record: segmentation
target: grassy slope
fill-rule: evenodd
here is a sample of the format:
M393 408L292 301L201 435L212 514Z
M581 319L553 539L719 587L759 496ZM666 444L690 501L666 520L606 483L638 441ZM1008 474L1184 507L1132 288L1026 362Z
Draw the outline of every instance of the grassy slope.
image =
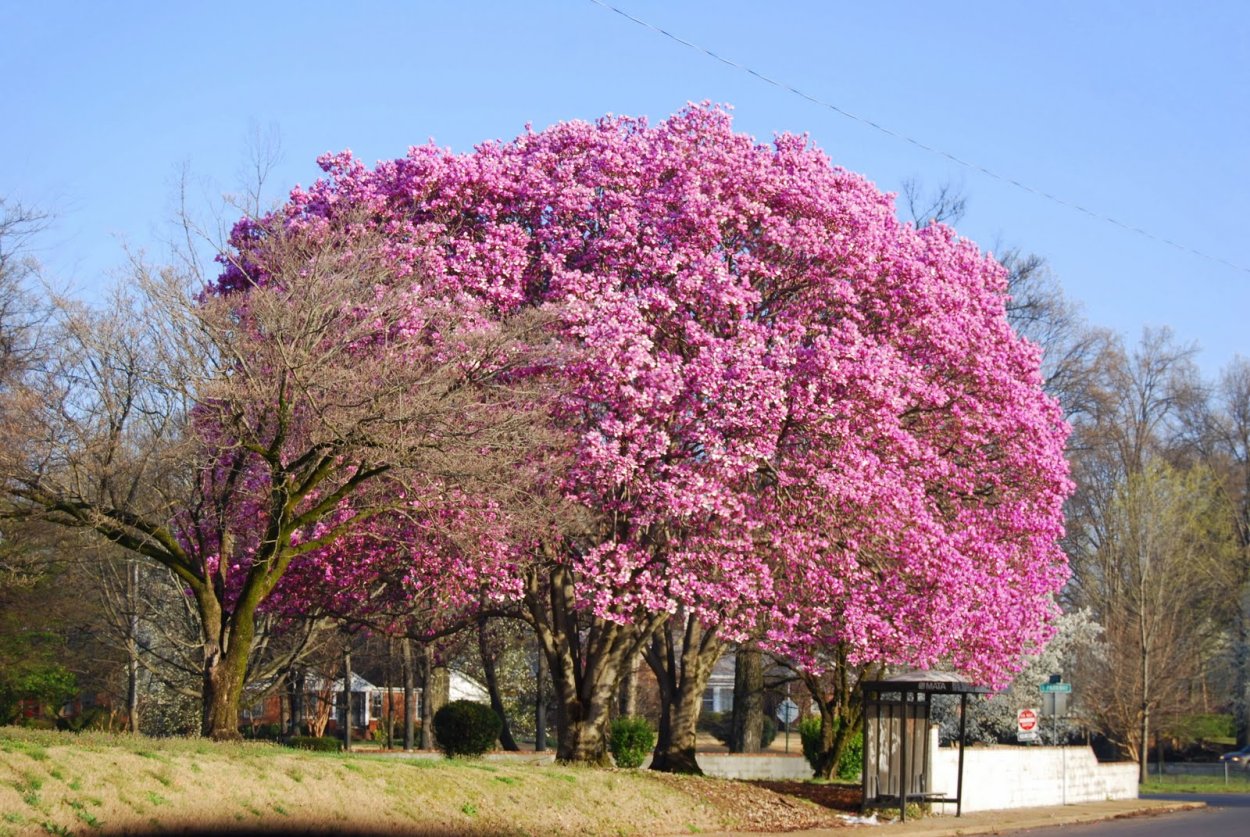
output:
M438 834L671 834L731 828L740 823L672 784L638 772L353 755L312 754L264 744L221 745L199 740L159 740L90 733L80 735L1 728L0 733L0 837L23 834L268 829Z

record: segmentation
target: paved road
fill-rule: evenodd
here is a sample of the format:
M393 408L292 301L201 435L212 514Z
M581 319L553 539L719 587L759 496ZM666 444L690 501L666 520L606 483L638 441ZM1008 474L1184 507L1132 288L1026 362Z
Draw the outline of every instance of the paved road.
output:
M1208 805L1207 809L1148 817L1134 818L1017 832L1028 837L1177 837L1246 837L1250 832L1250 794L1180 794L1151 796L1147 798L1203 801Z

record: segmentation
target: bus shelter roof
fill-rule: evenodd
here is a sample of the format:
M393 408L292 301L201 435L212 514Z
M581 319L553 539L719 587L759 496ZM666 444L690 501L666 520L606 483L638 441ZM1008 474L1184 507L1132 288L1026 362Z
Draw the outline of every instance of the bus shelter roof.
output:
M909 670L890 675L881 680L861 682L860 686L863 691L884 692L909 692L949 694L987 694L994 691L988 687L974 684L968 681L961 675L955 672L924 670Z

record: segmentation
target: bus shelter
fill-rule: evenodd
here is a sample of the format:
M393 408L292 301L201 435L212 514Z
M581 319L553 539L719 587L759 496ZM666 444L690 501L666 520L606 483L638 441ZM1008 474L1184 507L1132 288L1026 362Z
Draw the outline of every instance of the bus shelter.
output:
M864 701L864 734L861 812L866 812L869 805L882 806L898 805L901 819L905 821L907 803L955 803L957 816L961 816L967 703L969 695L990 693L991 689L971 684L953 672L908 671L879 680L860 683ZM934 792L931 771L930 745L931 699L934 694L960 696L957 781L955 796Z

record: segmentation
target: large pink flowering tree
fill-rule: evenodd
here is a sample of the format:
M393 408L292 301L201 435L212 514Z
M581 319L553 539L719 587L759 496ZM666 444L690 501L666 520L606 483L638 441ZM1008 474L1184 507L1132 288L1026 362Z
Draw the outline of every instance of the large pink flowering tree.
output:
M725 111L694 106L655 126L625 117L564 124L458 155L426 145L370 170L347 153L323 159L326 178L294 193L282 213L288 224L344 226L384 239L393 281L419 276L427 292L462 302L485 320L542 311L549 362L524 374L550 387L546 415L560 433L534 447L522 511L501 509L491 531L500 543L472 573L497 600L517 602L546 652L558 696L559 758L603 763L605 724L620 669L674 613L729 640L764 626L770 646L815 666L835 647L847 660L928 664L944 659L991 680L1044 640L1066 564L1056 546L1068 484L1062 450L1066 431L1056 406L1041 392L1037 350L1014 336L1004 318L1005 282L1000 266L941 226L918 230L896 221L891 201L861 177L836 168L802 137L782 136L766 146L733 132ZM685 747L686 731L673 732L676 750Z

